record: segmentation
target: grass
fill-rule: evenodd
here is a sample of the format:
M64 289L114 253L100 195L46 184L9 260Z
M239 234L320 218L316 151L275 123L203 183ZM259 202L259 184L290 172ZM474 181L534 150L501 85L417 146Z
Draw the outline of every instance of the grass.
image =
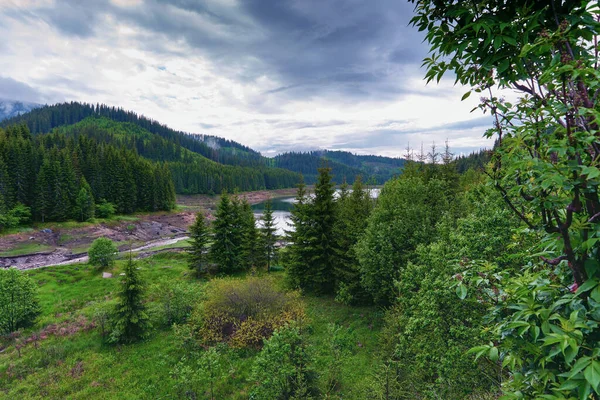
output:
M7 257L24 255L34 253L49 251L55 248L54 247L38 243L22 243L15 246L11 249L6 251L0 252L0 257Z
M112 346L103 344L98 328L89 328L98 307L112 307L119 284L119 276L125 261L118 261L110 271L115 278L107 279L86 264L44 268L27 272L39 286L39 298L43 311L36 326L23 333L22 340L52 324L62 327L68 332L80 322L81 330L72 334L50 335L36 345L30 344L22 348L20 357L13 343L5 341L6 350L0 354L0 398L46 399L53 398L87 399L91 398L114 399L129 399L146 398L161 399L180 398L183 394L176 389L176 381L169 375L183 355L184 351L172 328L162 328L156 323L151 337L145 341L127 346ZM329 398L346 399L356 398L371 366L377 349L377 337L381 323L381 314L369 306L360 308L341 305L329 297L304 296L310 322L308 339L316 357L315 364L319 373L325 376L331 359L327 349L329 338L328 325L334 323L347 329L353 336L352 355L343 359L341 385ZM201 293L206 283L191 278L185 255L166 252L136 262L147 282L149 295L148 309L151 314L159 307L154 285L163 282L180 282ZM257 350L228 350L224 359L226 375L216 384L217 398L230 399L247 399L253 384L249 379ZM271 273L275 278L283 288L284 273Z

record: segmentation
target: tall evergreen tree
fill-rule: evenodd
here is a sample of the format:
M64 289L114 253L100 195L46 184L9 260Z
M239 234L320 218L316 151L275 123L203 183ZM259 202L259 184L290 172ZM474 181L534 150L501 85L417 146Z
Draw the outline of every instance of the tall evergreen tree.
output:
M267 272L271 272L271 264L275 256L276 247L275 246L277 240L275 223L273 215L272 202L270 198L265 202L263 214L261 220L262 221L261 232L262 252L267 265Z
M309 247L313 251L309 259L311 271L311 281L308 286L314 288L317 292L329 293L333 292L335 279L334 271L335 249L336 244L333 229L335 222L335 205L334 198L335 188L334 184L331 180L330 168L323 167L318 170L319 174L317 182L315 186L315 196L311 206L312 211L311 220L312 234L309 238L311 243Z
M334 269L335 261L335 241L333 228L335 223L334 185L331 181L330 168L323 167L318 170L319 174L315 189L315 195L313 200L300 205L297 215L293 216L294 226L298 231L294 235L294 243L291 248L292 258L290 266L290 276L294 283L306 290L322 293L333 293L335 281Z
M254 217L254 214L248 201L244 198L240 205L240 214L239 212L241 234L240 247L241 258L243 267L247 270L258 266L262 261L260 246L260 241L259 232L256 226L256 221Z
M145 284L130 255L130 257L125 267L124 271L125 275L121 284L121 289L118 294L118 298L114 313L114 319L115 323L113 331L111 335L111 341L115 343L132 343L148 336L151 325L143 303L144 287Z
M217 266L219 272L230 273L240 269L241 268L240 251L240 239L241 235L239 221L239 206L236 200L232 201L226 192L221 197L215 216L215 220L213 224L213 243L210 250L210 258Z
M288 250L289 256L287 262L287 277L291 286L296 287L301 287L306 270L305 254L306 248L305 243L307 239L309 223L308 222L308 203L309 199L303 177L302 176L297 186L297 192L293 206L290 213L290 220L289 225L293 229L286 231L286 238L289 243Z
M374 203L368 190L364 188L361 177L359 175L353 184L351 193L347 193L343 187L337 202L337 212L334 233L336 244L335 254L336 258L335 267L337 299L346 303L359 303L367 300L368 296L360 284L360 269L355 247L358 241L366 229L368 218Z
M86 221L94 217L95 211L95 203L93 195L91 188L83 176L81 179L80 189L78 195L76 199L75 216L79 221Z
M210 237L210 230L203 212L201 211L196 214L196 220L190 227L190 236L192 240L192 244L189 250L189 266L195 273L196 277L201 277L205 276L210 272L209 269L208 253Z

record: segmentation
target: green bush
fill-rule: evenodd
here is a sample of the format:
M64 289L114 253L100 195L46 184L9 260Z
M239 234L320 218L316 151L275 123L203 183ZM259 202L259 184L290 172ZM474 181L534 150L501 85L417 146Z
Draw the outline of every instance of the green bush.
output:
M31 209L28 207L20 203L19 203L13 208L5 213L0 212L0 233L3 229L10 228L14 228L21 225L29 223L31 220Z
M212 281L207 291L207 299L198 305L191 322L198 327L201 342L208 344L223 342L228 342L234 347L248 347L261 348L264 339L270 337L273 331L287 323L304 317L304 306L297 292L284 292L278 289L272 279L252 277L243 280L237 279L221 279Z
M299 325L291 324L282 327L273 333L272 337L264 342L264 347L255 360L252 371L251 380L256 384L250 394L250 399L254 400L271 399L309 399L318 398L319 393L316 385L317 375L313 366L314 359L302 330Z
M116 246L111 240L107 238L102 237L95 240L92 244L88 252L89 259L89 263L99 269L103 269L114 265L114 262L118 253L118 250Z
M41 310L37 296L37 286L31 278L14 268L0 269L0 333L5 334L33 325Z
M102 200L100 203L95 206L95 216L99 218L110 218L114 216L116 211L116 208L114 204L107 202L105 201L107 200Z
M158 324L166 327L170 327L174 324L184 324L188 320L197 301L201 293L196 286L181 282L173 282L167 281L154 285L151 291L155 300L159 303L156 312L156 317Z

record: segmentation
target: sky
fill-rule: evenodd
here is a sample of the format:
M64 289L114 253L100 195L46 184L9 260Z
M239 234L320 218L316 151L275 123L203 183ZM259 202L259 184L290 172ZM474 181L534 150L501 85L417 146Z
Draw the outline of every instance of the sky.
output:
M455 86L452 77L445 78L438 84L424 82L425 69L419 67L429 51L423 33L408 24L413 12L413 4L402 0L24 0L0 0L0 98L46 104L67 101L99 102L132 110L166 124L174 129L223 137L237 141L270 156L283 152L328 149L401 157L407 147L442 145L447 139L454 154L464 154L492 145L482 134L493 124L489 115L471 111L479 102L476 96L460 101L467 88Z

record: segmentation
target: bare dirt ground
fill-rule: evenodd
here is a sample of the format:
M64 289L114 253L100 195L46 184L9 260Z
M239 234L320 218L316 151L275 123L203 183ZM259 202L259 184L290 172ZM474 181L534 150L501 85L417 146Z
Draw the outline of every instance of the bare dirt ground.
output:
M194 195L192 196L178 196L178 205L183 206L184 211L165 213L157 213L137 215L137 221L114 221L73 228L64 228L59 224L55 227L50 226L44 229L39 228L26 232L0 236L0 252L36 245L48 247L48 251L17 255L9 257L0 257L0 268L4 267L15 266L20 269L28 269L46 266L77 262L85 262L86 250L94 240L100 237L106 237L114 241L121 250L132 248L139 250L147 250L164 245L170 240L178 240L186 235L189 227L194 221L196 212L202 209L208 212L208 218L212 220L212 216L220 196ZM259 203L270 198L289 196L296 194L296 189L280 189L282 190L248 192L239 194L253 204Z

